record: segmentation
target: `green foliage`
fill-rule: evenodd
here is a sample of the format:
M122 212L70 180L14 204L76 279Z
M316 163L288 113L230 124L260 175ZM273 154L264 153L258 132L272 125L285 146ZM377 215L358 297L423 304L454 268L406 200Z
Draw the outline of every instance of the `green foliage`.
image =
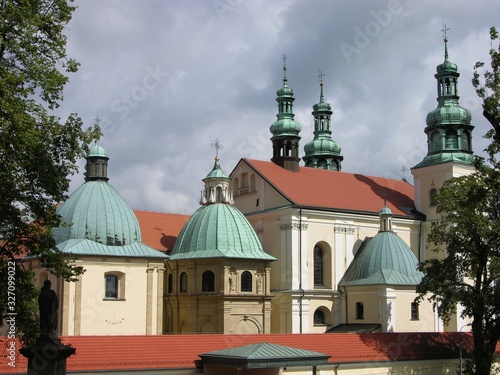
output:
M477 94L483 101L483 114L493 127L493 131L490 135L494 137L498 140L500 139L500 43L497 49L493 48L494 43L498 43L499 35L496 29L493 26L490 30L490 38L492 46L489 53L491 58L491 71L486 71L484 74L484 84L480 81L481 76L477 69L484 67L484 62L477 62L475 65L475 70L472 82Z
M437 194L437 211L441 216L441 220L432 223L431 232L428 239L431 247L437 254L436 258L425 260L420 266L420 270L424 273L424 277L417 289L421 299L427 297L433 302L439 314L446 323L456 311L457 303L464 307L461 316L472 319L472 330L474 345L472 360L468 362L465 371L470 374L490 374L492 364L495 359L495 349L500 337L500 289L498 284L500 280L500 163L497 159L500 149L499 105L500 93L500 53L492 49L490 53L493 71L484 73L484 86L480 85L480 74L476 71L472 82L483 101L484 115L494 127L484 136L492 141L487 148L488 159L476 158L475 163L476 170L473 174L447 180ZM498 39L498 34L494 28L489 31L492 43ZM484 63L477 63L476 68L483 67Z
M63 32L75 8L66 0L5 0L0 3L0 104L0 227L0 285L5 286L0 294L0 316L5 318L8 311L7 287L8 283L7 272L10 262L16 260L15 270L16 306L17 315L16 328L21 338L28 341L37 334L36 313L37 309L36 298L38 291L34 285L32 273L18 260L24 256L38 256L41 262L50 272L67 280L72 280L83 271L81 267L76 267L59 253L51 236L51 228L59 226L60 220L55 211L56 204L63 200L69 187L69 176L77 170L76 162L87 153L90 141L100 138L98 125L84 130L82 120L73 113L64 121L51 113L63 100L63 88L69 78L64 74L75 72L79 64L66 56L66 38Z

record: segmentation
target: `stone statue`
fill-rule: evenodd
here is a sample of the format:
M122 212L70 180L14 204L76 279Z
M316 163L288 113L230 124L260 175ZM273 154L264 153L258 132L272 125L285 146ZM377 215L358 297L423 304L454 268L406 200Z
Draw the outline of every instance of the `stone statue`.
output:
M229 291L234 291L235 289L235 276L233 272L230 272L229 275Z
M257 273L256 278L256 283L257 293L261 293L262 291L262 275L259 273Z
M40 323L41 336L57 337L58 305L58 298L54 290L51 289L51 280L45 280L40 292L38 300L39 307Z

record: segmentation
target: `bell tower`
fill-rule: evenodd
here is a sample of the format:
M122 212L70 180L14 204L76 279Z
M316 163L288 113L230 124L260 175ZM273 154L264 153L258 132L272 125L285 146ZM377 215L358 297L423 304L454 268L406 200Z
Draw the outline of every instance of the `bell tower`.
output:
M443 30L445 47L444 62L437 66L435 77L437 81L437 108L427 114L425 133L427 137L428 152L423 160L410 170L414 176L415 194L415 203L417 210L426 215L428 220L433 220L437 218L435 209L436 203L434 197L446 179L472 173L474 169L473 162L472 137L471 112L460 106L458 91L458 72L457 65L449 61L446 31L448 30L445 25Z
M302 128L301 124L295 121L292 109L294 98L294 93L292 89L288 87L286 73L286 56L282 55L284 63L283 68L284 73L283 82L283 87L277 91L278 112L276 121L269 127L272 134L271 140L273 145L273 153L272 162L288 170L295 172L299 171L299 144L300 138L299 134Z

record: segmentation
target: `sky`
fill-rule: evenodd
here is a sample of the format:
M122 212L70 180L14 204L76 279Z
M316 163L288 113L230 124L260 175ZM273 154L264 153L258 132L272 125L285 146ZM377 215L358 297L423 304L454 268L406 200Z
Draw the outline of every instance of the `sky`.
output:
M283 54L286 58L288 84L295 92L294 112L296 120L302 124L300 151L304 155L303 146L313 138L312 106L319 101L319 71L323 71L324 97L332 106L332 138L341 144L342 171L413 181L410 169L427 154L427 138L424 132L426 115L437 106L436 67L444 61L443 23L447 28L449 60L458 64L460 104L473 112L473 150L480 155L487 144L483 137L489 127L471 83L475 61L489 62L489 27L499 27L500 2L496 0L419 0L347 1L334 0L196 0L184 1L162 0L75 0L77 8L66 30L68 55L81 63L79 71L70 76L58 114L63 118L70 113L77 113L89 127L98 117L104 134L100 144L107 149L110 158L108 170L109 182L134 209L185 214L192 214L198 207L204 178L213 168L216 138L222 145L219 154L222 169L229 174L241 158L270 160L272 156L270 125L277 119L276 91L283 85ZM72 177L70 193L84 182L82 160L80 172Z

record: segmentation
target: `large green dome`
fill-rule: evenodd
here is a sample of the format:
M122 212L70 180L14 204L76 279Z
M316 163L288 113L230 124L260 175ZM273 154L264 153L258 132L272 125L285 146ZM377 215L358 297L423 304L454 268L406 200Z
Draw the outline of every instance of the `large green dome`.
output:
M412 251L406 243L392 231L381 231L369 241L366 245L359 250L354 259L339 283L339 286L364 285L418 285L423 277L422 273L417 270L418 263L417 259Z
M216 203L200 207L192 216L183 228L177 239L171 254L171 259L200 258L243 258L252 259L275 260L275 258L265 253L254 230L246 218L238 209L231 205L222 203Z
M62 218L62 222L68 225L53 229L53 236L58 244L70 239L87 239L105 245L122 246L141 241L141 233L138 221L133 211L127 203L111 185L105 181L98 180L96 181L88 181L73 192L69 198L58 207L57 212Z

